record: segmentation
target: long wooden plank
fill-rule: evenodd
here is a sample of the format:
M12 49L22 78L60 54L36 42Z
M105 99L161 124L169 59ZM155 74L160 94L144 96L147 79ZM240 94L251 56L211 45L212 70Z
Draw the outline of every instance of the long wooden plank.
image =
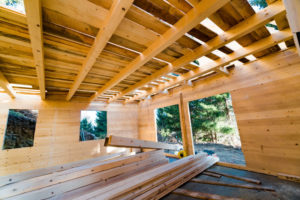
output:
M55 200L80 200L85 199L85 195L98 189L106 185L112 184L138 174L152 169L155 168L159 167L168 163L168 159L164 159L157 161L143 167L138 168L130 171L126 173L120 175L109 179L105 182L99 182L92 184L73 190L54 197Z
M156 40L143 52L131 62L114 77L109 81L94 94L91 98L91 101L95 99L104 92L110 89L119 83L136 70L147 62L152 58L169 46L177 40L183 35L207 17L229 2L229 0L217 1L219 0L202 0L197 6L190 11L175 24Z
M127 200L134 199L141 195L143 196L143 194L162 184L175 177L182 175L182 173L188 171L192 168L199 165L200 164L198 163L203 161L202 159L206 157L208 155L203 154L200 159L201 160L188 165L184 166L181 168L156 179L146 184L128 192L117 197L115 198L120 199Z
M34 60L36 69L39 86L41 98L44 100L46 98L45 89L45 82L44 57L43 40L42 19L42 15L41 0L24 0L24 4L26 12L27 21L29 32L32 50Z
M159 199L171 192L177 188L181 185L187 182L194 177L200 173L214 164L218 161L218 158L210 156L209 156L204 159L202 159L198 161L196 166L192 167L189 169L184 171L179 175L170 179L162 184L143 194L136 198L136 200L153 199Z
M111 199L131 190L160 177L167 173L169 173L186 165L190 164L199 159L200 155L195 155L197 156L189 156L177 161L168 164L160 167L132 177L123 181L118 182L114 184L107 186L89 194L90 199L91 198L95 197L96 198L100 196L101 195L102 200L107 199Z
M205 193L197 191L188 190L186 189L178 188L172 192L173 194L185 196L194 198L199 199L216 200L241 200L241 198L237 198L221 196L221 195Z
M231 42L232 41L242 37L270 21L275 17L284 13L285 9L281 1L279 1L258 12L254 15L236 25L224 33L209 41L199 47L189 54L182 57L176 60L169 65L166 66L139 82L134 85L123 91L119 94L109 100L110 103L117 99L147 84L152 81L156 80L156 79L180 68L201 57L206 55L219 48Z
M100 54L115 31L132 4L134 0L114 0L109 12L106 17L102 24L100 29L90 50L81 67L78 74L77 74L76 78L73 83L66 98L66 100L70 100L75 93L78 88L95 63L97 58Z
M0 187L1 187L5 185L14 183L33 178L39 176L47 175L48 174L65 170L84 165L89 164L96 163L115 158L116 158L126 154L124 153L113 153L115 154L110 154L91 159L83 160L56 166L45 168L33 170L11 175L0 177Z
M157 157L164 158L163 151L150 151L152 152L147 152L127 157L123 157L116 159L105 161L101 163L95 163L90 165L86 165L79 167L70 169L55 173L37 177L1 187L0 190L0 198L5 198L13 196L42 188L61 183L75 179L85 176L97 173L114 168L115 168L130 164L153 157Z
M159 142L155 142L143 140L140 140L132 138L129 138L117 136L110 135L112 136L107 137L105 142L105 146L127 147L132 148L137 148L156 149L164 149L175 150L179 150L180 146L181 145L174 144L170 144Z
M235 187L248 189L261 190L270 191L274 191L276 190L270 187L261 186L257 186L248 184L238 184L228 183L212 181L197 179L199 178L195 178L190 181L203 184L206 184L217 185L231 187Z
M11 98L15 98L16 96L16 94L14 90L9 84L9 83L6 78L0 70L0 86Z
M254 179L250 178L242 177L229 174L218 172L210 170L206 170L206 172L208 172L214 174L225 176L231 178L244 181L251 183L257 184L261 184L261 181L259 180Z
M65 180L64 182L59 182L53 185L47 187L39 188L35 188L35 189L25 193L23 191L18 195L7 194L7 193L2 194L2 189L0 195L3 196L8 196L8 199L30 199L35 198L42 199L57 195L91 184L102 181L102 182L106 182L107 179L129 172L132 170L163 160L166 160L161 151L161 155L156 155L147 154L151 156L147 157L143 156L137 158L141 158L135 162L125 163L115 167L102 171L88 175L69 180ZM29 185L25 187L30 187ZM54 180L56 179L51 179Z
M289 28L284 30L274 33L270 36L260 40L246 47L240 49L228 55L229 59L219 59L212 63L201 68L197 68L186 73L181 76L175 78L166 83L159 84L158 86L152 88L146 93L141 94L134 97L127 101L128 102L143 98L149 95L160 92L167 88L177 85L183 82L193 78L207 73L213 71L217 68L230 64L232 62L242 58L251 54L257 53L274 45L281 42L286 41L292 38L292 34Z

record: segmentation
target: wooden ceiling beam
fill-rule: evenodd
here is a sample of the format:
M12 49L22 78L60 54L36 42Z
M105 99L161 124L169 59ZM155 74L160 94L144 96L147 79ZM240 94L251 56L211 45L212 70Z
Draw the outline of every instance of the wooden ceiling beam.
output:
M26 12L27 21L30 38L33 56L35 64L37 75L39 86L41 98L44 100L46 96L45 85L45 80L44 59L43 39L42 20L42 12L41 1L39 0L24 0L24 4Z
M242 37L251 32L264 25L273 19L277 16L285 13L285 8L280 0L277 2L272 4L266 8L260 11L254 15L236 25L224 33L212 39L206 43L197 48L191 53L180 58L162 68L146 78L125 90L119 94L109 100L110 103L117 99L159 78L159 77L164 76L169 73L173 72L178 69L203 56L207 55L213 51L237 39Z
M248 46L240 49L228 55L231 59L223 59L221 58L215 61L213 65L210 65L192 70L166 83L157 86L152 88L151 90L144 94L136 95L126 102L132 102L132 101L141 99L153 94L158 93L162 91L167 88L169 88L175 85L181 84L182 82L187 81L198 76L200 76L209 72L218 69L244 57L249 55L254 54L282 42L292 39L293 36L291 31L289 28L275 33Z
M68 101L72 98L76 91L87 75L95 63L97 58L105 47L112 35L115 31L129 9L133 2L133 0L114 0L109 12L104 20L102 25L96 37L94 42L85 59L80 69L78 74L75 79L73 84L72 85L66 98L67 102Z
M104 92L110 89L119 83L140 67L146 63L152 58L158 54L177 40L183 35L194 27L207 17L215 12L224 5L230 1L228 0L219 1L217 0L202 0L197 6L190 11L175 24L156 40L144 51L123 69L114 77L109 81L92 96L89 100L94 100Z
M0 70L0 87L4 89L4 90L11 98L15 98L16 96L16 94L12 87L9 84L9 83L6 78Z

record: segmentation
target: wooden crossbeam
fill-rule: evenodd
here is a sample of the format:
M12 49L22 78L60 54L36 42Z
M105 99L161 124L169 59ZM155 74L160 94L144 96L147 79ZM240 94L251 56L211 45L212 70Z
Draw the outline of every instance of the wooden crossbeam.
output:
M0 72L0 87L4 89L4 90L11 98L15 98L16 96L16 94L12 87L9 84L9 83L1 71Z
M270 21L275 17L281 15L285 12L285 8L280 0L279 2L274 3L233 27L224 33L207 42L196 49L191 53L180 58L176 60L172 63L166 66L144 79L132 86L123 91L119 94L109 100L110 103L117 99L155 80L162 76L164 76L169 73L173 72L178 69L201 57L206 55L219 48L251 32L262 26Z
M97 58L100 54L115 31L129 9L133 2L133 0L114 0L113 4L111 7L109 12L104 20L102 25L89 52L84 61L74 82L67 95L66 100L69 101L73 96L86 76L93 66L96 61Z
M154 93L158 93L163 90L179 84L190 79L194 78L215 70L218 68L228 65L232 62L240 59L251 54L254 54L268 48L273 46L281 42L286 41L292 38L292 34L289 28L284 30L277 32L266 38L260 40L244 48L242 48L228 55L231 59L223 59L221 58L217 60L211 65L207 65L201 68L197 68L186 73L181 76L175 78L166 83L160 84L158 86L151 88L151 90L145 93L136 96L132 98L127 101L128 102L143 98Z
M207 17L215 12L224 5L230 1L228 0L219 1L217 0L203 0L196 6L191 10L174 25L156 40L144 51L124 68L114 77L109 81L92 96L89 100L93 100L95 99L106 91L110 89L120 82L140 67L146 63L151 59L177 40L183 35L194 27Z
M41 98L44 100L46 96L45 85L45 80L44 59L43 39L42 20L42 14L41 1L39 0L24 0L24 4L26 12L27 21L29 32L32 50L34 60L36 69L39 86Z
M157 149L164 149L175 150L179 150L180 146L175 144L169 144L160 142L156 142L141 140L136 139L132 138L122 137L110 135L107 139L106 137L105 146L128 147L133 148L138 148Z

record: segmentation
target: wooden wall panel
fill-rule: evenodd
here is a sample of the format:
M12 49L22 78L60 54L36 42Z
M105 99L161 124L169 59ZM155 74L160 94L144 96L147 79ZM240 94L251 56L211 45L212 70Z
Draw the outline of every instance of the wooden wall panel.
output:
M277 173L280 172L300 176L300 94L299 90L300 86L300 58L296 53L296 49L292 48L275 54L270 55L259 60L241 66L237 66L231 71L229 76L225 76L218 74L212 77L197 81L192 87L187 85L176 88L168 94L160 94L150 100L146 100L140 103L139 114L139 138L142 139L156 140L155 122L151 121L153 117L155 108L171 105L175 102L179 103L179 94L182 93L185 102L186 102L226 92L232 93L233 106L236 116L241 138L242 146L247 166L255 169L264 170Z
M99 140L79 142L80 110L107 110L108 135L128 136L129 137L137 138L138 134L138 118L137 114L138 106L133 104L129 105L113 104L107 105L99 103L94 103L90 105L86 103L73 102L51 101L41 101L39 96L30 95L24 96L18 94L16 99L12 100L5 94L0 94L0 142L1 146L0 155L0 176L3 175L61 164L95 157L115 151L119 151L123 148L110 148L108 149L103 146L105 140ZM39 110L33 147L7 150L2 150L3 140L7 121L8 109L35 109Z

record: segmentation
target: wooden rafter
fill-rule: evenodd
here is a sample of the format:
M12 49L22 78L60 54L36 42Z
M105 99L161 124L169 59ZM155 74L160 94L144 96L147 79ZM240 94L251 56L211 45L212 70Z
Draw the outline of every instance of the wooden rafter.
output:
M268 48L273 46L281 42L286 41L292 38L293 37L291 32L289 28L275 33L268 37L260 40L246 47L240 49L228 55L231 59L221 59L221 58L215 61L213 65L206 66L203 68L199 68L192 70L185 74L181 76L175 78L166 83L162 84L157 85L159 86L154 87L149 91L146 93L142 93L144 94L137 95L126 102L131 102L131 101L140 99L152 94L161 92L162 91L167 88L169 88L175 85L177 85L184 81L186 81L195 77L200 76L216 69L227 65L233 62L251 54L254 54Z
M89 52L83 63L77 76L66 98L66 100L70 100L73 96L86 76L93 66L96 61L97 58L100 54L104 48L114 32L122 20L132 4L133 0L114 0L113 4L111 7L109 12L104 20L102 25Z
M143 52L131 62L114 77L109 81L92 96L91 99L92 100L96 99L97 97L113 87L150 60L153 57L162 51L173 43L177 40L183 35L207 17L229 2L229 0L218 1L216 0L202 0L202 1L177 22L177 23L168 30L156 40Z
M191 53L180 58L176 60L172 63L166 66L139 82L123 91L108 101L111 102L149 83L150 82L155 80L162 76L164 76L169 73L173 72L178 69L203 56L207 55L213 51L239 38L240 38L262 26L273 19L275 17L281 15L285 13L285 9L281 1L272 4L266 8L260 11L251 17L247 19L236 25L221 35L218 36L197 48Z
M44 60L43 38L42 21L42 12L41 1L39 0L24 0L24 3L25 7L28 26L31 44L32 51L36 69L39 86L41 98L45 99L46 94L45 93L45 81Z
M4 90L11 98L15 98L16 96L16 94L12 87L9 84L9 83L1 71L0 72L0 87L4 89Z

